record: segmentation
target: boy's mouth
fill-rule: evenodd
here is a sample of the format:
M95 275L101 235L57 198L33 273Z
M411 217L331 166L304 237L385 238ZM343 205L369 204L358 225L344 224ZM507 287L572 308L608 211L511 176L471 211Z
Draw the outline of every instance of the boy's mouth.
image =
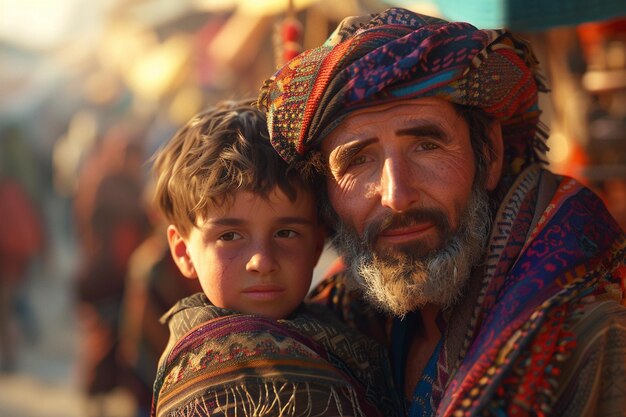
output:
M248 297L257 301L267 301L272 300L277 298L285 292L284 288L280 286L272 284L265 285L255 285L247 288L242 291L244 295Z

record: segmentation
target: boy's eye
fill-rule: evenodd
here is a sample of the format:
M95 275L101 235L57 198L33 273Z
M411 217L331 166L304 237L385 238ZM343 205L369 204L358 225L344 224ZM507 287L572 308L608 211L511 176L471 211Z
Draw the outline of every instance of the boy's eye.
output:
M233 232L229 232L222 234L219 238L219 240L228 241L232 241L241 239L242 237L239 233Z
M284 230L279 230L276 234L277 237L286 238L291 238L296 236L298 234L295 231L287 229L282 229Z

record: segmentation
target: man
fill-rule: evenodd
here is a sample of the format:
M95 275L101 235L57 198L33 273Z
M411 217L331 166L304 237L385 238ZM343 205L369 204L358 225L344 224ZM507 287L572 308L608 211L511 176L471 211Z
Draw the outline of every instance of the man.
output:
M556 176L543 168L546 132L540 122L536 94L547 90L537 70L537 62L529 46L506 30L479 30L466 23L449 22L396 8L372 16L345 19L323 46L301 53L265 83L259 102L267 108L271 140L276 150L293 166L325 176L321 194L346 270L323 283L312 299L329 305L346 321L389 343L397 386L405 399L410 416L529 415L626 415L626 309L623 305L626 237L593 192L572 179ZM355 280L362 284L363 294L349 285Z

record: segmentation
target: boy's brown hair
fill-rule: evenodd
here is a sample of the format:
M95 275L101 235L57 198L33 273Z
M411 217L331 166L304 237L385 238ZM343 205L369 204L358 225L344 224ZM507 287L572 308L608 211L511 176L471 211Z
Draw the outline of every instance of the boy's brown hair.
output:
M153 170L155 177L155 200L168 222L175 225L183 235L187 236L196 223L198 217L206 213L208 209L229 203L238 191L252 192L266 198L277 185L292 202L296 198L299 186L311 187L303 182L276 152L269 142L265 115L253 105L253 100L240 101L224 101L197 115L178 131L155 155Z

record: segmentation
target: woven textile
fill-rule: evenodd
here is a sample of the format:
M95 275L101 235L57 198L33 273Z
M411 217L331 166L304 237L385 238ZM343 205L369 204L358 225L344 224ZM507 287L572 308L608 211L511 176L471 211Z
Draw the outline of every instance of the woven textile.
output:
M479 107L489 115L502 121L508 163L519 171L520 162L540 159L545 150L543 129L538 127L540 113L537 104L537 92L546 90L537 68L537 61L526 42L505 30L479 30L467 23L449 22L397 8L393 8L373 17L347 18L324 45L304 52L281 68L263 87L258 101L267 108L271 142L286 161L293 162L309 157L309 151L317 148L325 136L340 123L347 114L357 109L395 100L435 96L463 105Z
M400 416L401 409L392 385L392 381L385 351L375 341L355 332L321 310L322 318L311 314L313 310L304 308L288 320L275 321L256 316L239 314L212 306L202 293L183 300L168 315L172 339L162 358L154 390L153 415L160 416Z
M438 356L438 369L431 393L432 408L437 416L505 415L510 416L543 415L623 415L626 405L626 310L622 304L626 274L626 237L599 199L589 190L571 178L558 177L534 165L521 174L498 210L483 267L477 268L459 305L442 313L443 346ZM374 317L365 308L359 294L347 291L343 281L350 277L339 275L321 286L311 297L311 301L329 306L340 316L365 331L369 328L358 316Z

